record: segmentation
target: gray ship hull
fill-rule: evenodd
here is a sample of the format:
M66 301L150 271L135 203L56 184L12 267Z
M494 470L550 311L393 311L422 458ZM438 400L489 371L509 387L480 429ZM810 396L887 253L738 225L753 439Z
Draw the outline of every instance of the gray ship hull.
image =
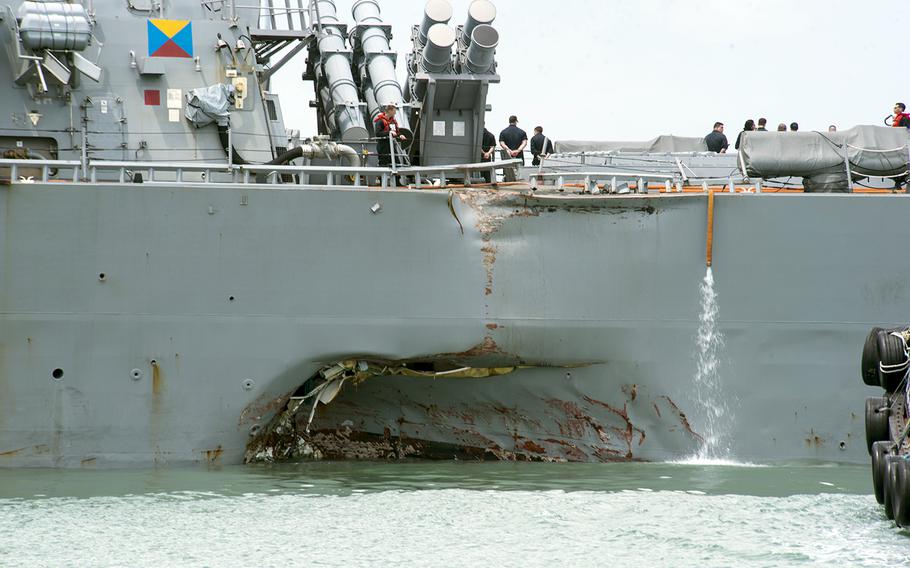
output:
M382 457L440 453L485 458L594 460L684 458L699 449L708 410L694 387L695 342L705 261L706 196L530 196L508 191L455 191L426 191L222 185L36 183L0 187L0 466L102 467L135 464L234 463L241 461L247 444L305 381L327 363L351 357L449 359L476 366L522 365L511 375L481 379L376 378L345 388L331 404L318 408L312 431L341 456ZM859 349L871 325L899 322L910 306L902 229L910 201L897 195L717 195L713 268L719 297L719 328L726 338L720 361L721 396L731 409L722 428L737 460L811 459L865 461L861 384L858 371Z

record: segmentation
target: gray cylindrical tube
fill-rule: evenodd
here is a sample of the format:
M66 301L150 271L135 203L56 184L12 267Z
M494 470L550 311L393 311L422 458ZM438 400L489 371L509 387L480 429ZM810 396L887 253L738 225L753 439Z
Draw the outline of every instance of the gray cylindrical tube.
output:
M456 33L450 26L443 24L437 24L431 27L427 35L427 41L424 47L422 60L424 68L429 72L444 73L448 71L451 63L452 53L452 47L456 40Z
M488 0L474 0L470 5L468 11L468 18L462 29L462 33L460 38L462 45L468 46L475 28L480 25L489 25L493 23L497 14L496 6Z
M364 94L372 120L388 105L402 106L403 98L402 89L398 81L395 66L395 58L385 31L382 27L383 23L379 3L375 0L357 0L352 9L352 14L360 29L357 39L367 61L366 67L369 80L364 87ZM396 118L403 133L410 137L410 128L406 113L400 112Z
M318 40L318 48L322 58L322 66L325 71L325 80L331 97L327 100L323 100L325 111L329 116L334 111L334 117L341 139L346 141L367 139L370 135L365 126L359 105L360 101L348 58L344 52L346 48L344 35L341 30L335 5L333 0L318 0L317 4L322 33Z
M374 122L381 111L380 105L375 97L375 91L373 88L372 83L368 78L364 80L363 87L363 93L365 101L367 104L368 112L370 116L371 122Z
M421 45L426 44L428 32L434 25L441 24L447 24L451 19L453 15L453 10L451 5L448 0L429 0L425 7L423 20L419 29L418 38L420 41Z
M471 41L467 50L465 66L470 73L481 74L491 73L495 63L495 50L499 41L499 35L496 29L489 25L482 24L475 27L472 34Z

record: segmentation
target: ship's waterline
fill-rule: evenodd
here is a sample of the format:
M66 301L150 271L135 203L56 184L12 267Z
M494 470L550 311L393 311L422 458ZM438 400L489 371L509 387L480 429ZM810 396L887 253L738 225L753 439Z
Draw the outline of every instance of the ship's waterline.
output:
M905 564L906 535L892 528L869 495L867 467L824 464L777 464L759 468L650 464L483 464L414 462L410 463L325 463L262 467L102 472L0 471L0 529L6 537L0 544L0 556L28 566L150 566L159 565L279 566L302 563L327 566L370 566L402 563L425 566L482 565L521 566L602 566L606 559L617 565L680 566L815 566L819 565L896 566Z

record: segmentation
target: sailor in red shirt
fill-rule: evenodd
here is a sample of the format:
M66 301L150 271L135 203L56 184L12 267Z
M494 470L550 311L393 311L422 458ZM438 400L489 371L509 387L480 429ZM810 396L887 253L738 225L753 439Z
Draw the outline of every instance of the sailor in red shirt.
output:
M391 165L391 150L389 136L390 133L395 138L402 142L407 140L405 136L400 133L399 125L395 117L398 108L395 105L390 104L386 106L385 111L380 113L376 118L374 122L374 133L377 138L377 146L379 162L379 166L386 166Z
M910 128L910 114L906 114L906 105L899 102L895 104L892 127L906 127Z

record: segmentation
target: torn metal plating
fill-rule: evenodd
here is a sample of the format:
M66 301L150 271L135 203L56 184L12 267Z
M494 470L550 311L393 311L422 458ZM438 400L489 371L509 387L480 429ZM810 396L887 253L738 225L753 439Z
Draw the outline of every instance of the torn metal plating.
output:
M356 389L330 406L347 382L357 386L374 377L406 377L416 379L489 379L514 373L523 367L456 367L424 370L431 362L386 362L352 359L327 365L299 390L305 394L291 397L286 407L248 443L246 462L318 459L376 459L380 460L421 459L601 462L639 460L648 434L674 437L682 444L697 446L703 438L691 429L685 414L667 395L642 396L634 383L620 386L621 400L608 402L583 395L577 399L545 398L528 399L522 406L509 407L482 397L471 401L468 395L463 402L430 397L414 398L401 382L392 388L371 381L366 390ZM327 408L314 423L316 408Z
M282 460L304 457L321 458L323 453L313 449L306 441L319 404L328 405L337 397L345 383L349 381L356 385L374 377L400 376L429 379L441 378L458 379L481 379L505 375L514 372L519 366L478 368L466 366L427 371L411 367L408 362L388 362L359 359L348 359L326 366L319 370L316 376L317 385L301 396L291 396L284 410L278 413L266 427L260 431L248 445L245 462ZM303 431L298 433L297 416L309 400L313 400ZM395 455L401 457L409 452L396 450Z

